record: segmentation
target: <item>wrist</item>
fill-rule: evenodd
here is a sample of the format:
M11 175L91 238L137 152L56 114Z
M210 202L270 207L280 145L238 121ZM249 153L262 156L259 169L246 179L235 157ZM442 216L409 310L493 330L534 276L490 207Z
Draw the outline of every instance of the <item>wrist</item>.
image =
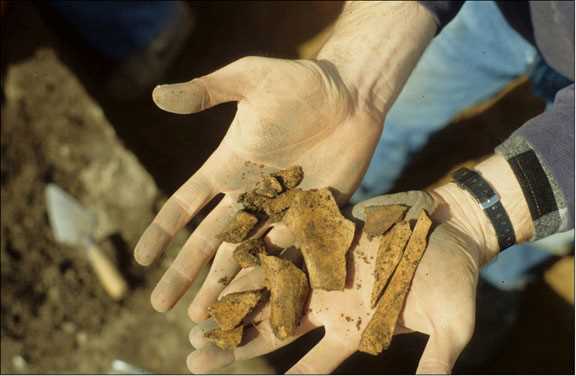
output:
M329 39L318 54L317 59L327 61L334 65L348 89L355 98L359 110L375 113L381 116L386 113L400 92L413 68L436 32L436 23L429 11L416 2L374 1L376 2L347 2L335 26Z
M454 183L450 183L439 188L434 191L449 208L448 220L474 239L481 250L482 265L494 257L500 251L497 234L485 211L471 194ZM521 243L532 238L534 230L528 206L519 183L507 161L502 156L494 155L478 165L474 168L491 186L500 198L500 201L512 224L516 239L516 243Z

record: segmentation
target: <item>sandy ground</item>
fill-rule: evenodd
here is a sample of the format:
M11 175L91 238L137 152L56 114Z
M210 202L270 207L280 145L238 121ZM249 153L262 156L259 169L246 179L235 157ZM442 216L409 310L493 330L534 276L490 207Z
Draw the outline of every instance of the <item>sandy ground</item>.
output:
M117 357L154 372L186 372L184 358L191 349L186 334L192 325L185 316L186 303L194 296L192 290L174 312L164 316L152 310L147 299L152 287L177 250L177 243L158 266L146 270L134 264L130 253L141 232L166 196L200 166L222 137L234 112L234 105L225 105L193 117L175 117L156 109L148 97L121 104L108 98L98 84L107 68L50 13L23 0L12 5L2 27L2 75L3 89L1 141L2 207L1 244L2 269L1 372L105 372ZM245 2L240 6L232 2L194 2L198 23L184 53L165 79L169 82L183 81L210 71L244 55L255 54L280 57L296 57L315 48L305 43L325 29L339 9L336 3ZM573 259L560 266L544 265L541 277L522 296L520 317L492 360L475 369L455 368L458 372L549 373L574 373L574 308L568 293L555 287L573 283ZM522 83L490 108L438 133L415 159L398 182L394 190L416 189L436 182L455 166L484 156L522 122L541 111L543 103L531 96L529 86ZM97 230L101 246L119 265L131 285L130 296L119 304L111 302L100 287L81 252L57 244L51 234L45 210L44 189L47 182L56 182L98 212L100 225ZM425 344L427 336L415 334L395 337L392 348L377 358L358 353L338 369L337 373L374 372L409 373L415 370L417 359ZM255 362L241 363L221 372L246 373L284 371L322 336L321 330ZM457 148L463 136L478 141L447 158L445 150Z

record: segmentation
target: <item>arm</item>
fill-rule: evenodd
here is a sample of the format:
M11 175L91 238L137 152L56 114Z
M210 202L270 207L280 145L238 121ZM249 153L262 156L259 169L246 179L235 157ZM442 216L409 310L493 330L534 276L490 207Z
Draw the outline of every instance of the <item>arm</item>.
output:
M319 53L317 59L329 61L336 66L343 79L352 89L362 109L384 115L398 95L423 52L432 39L436 31L436 25L433 15L417 2L409 2L377 1L379 2L347 2L334 28L331 36Z

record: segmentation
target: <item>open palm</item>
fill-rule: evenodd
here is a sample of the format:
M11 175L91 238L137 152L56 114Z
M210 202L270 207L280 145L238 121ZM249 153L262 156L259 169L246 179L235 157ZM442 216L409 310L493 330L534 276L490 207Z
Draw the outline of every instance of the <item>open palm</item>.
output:
M236 360L247 359L268 353L284 346L317 327L324 326L325 336L299 362L290 369L289 373L329 373L358 349L362 332L375 312L370 306L370 295L374 280L373 273L375 257L379 246L377 239L370 241L363 233L358 243L351 251L352 255L349 271L352 275L351 282L343 291L313 290L310 298L309 309L294 337L281 341L276 338L267 320L268 312L265 308L256 318L261 321L246 333L246 343L232 351L221 350L206 342L203 333L210 323L202 323L193 329L190 336L191 342L198 349L188 357L188 366L193 373L206 372L226 365ZM415 275L397 328L398 332L416 331L430 335L426 348L419 362L418 373L449 373L457 358L471 337L474 326L475 296L478 266L475 254L477 246L460 228L456 220L449 220L434 229L430 236L428 246ZM242 291L263 287L263 272L257 267L240 275L224 290L222 295L235 291ZM399 203L399 200L387 201L386 197L398 196L380 196L380 204Z
M308 60L285 60L255 57L247 57L239 60L209 75L181 84L161 86L154 90L154 99L157 105L166 111L183 114L198 112L224 102L238 101L237 113L222 142L200 169L173 194L144 233L136 248L135 257L140 264L148 265L160 254L176 233L207 203L219 193L225 193L224 198L204 219L187 241L152 293L152 304L159 311L169 310L189 288L201 267L217 253L210 273L191 307L190 315L193 320L205 319L207 305L216 299L224 286L217 282L225 278L232 279L239 269L231 259L230 244L223 243L216 238L237 208L236 199L239 194L250 189L262 175L277 169L298 165L302 166L305 174L302 188L330 186L338 191L337 199L341 204L353 193L366 169L382 129L382 115L358 110L354 91L343 82L334 67L328 63Z

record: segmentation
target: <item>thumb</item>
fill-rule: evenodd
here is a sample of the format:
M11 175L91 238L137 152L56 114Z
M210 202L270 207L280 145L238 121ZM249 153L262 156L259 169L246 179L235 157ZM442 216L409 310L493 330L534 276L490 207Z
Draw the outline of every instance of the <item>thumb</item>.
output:
M244 57L210 74L182 83L162 85L155 87L152 94L155 104L164 111L180 114L187 114L199 112L222 103L241 100L250 90L256 86L261 77L266 65L267 58L253 57Z
M429 338L426 346L418 364L417 374L450 374L455 362L466 345L468 341L452 341L449 336L437 334L433 334Z

